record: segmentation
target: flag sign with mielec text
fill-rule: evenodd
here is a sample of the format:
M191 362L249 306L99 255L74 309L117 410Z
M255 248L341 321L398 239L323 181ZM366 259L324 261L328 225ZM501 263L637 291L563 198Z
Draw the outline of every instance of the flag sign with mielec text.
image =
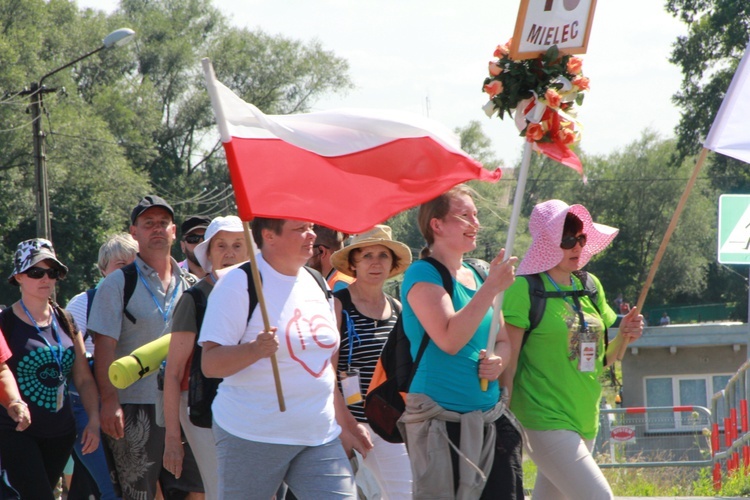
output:
M595 8L596 0L522 0L518 15L510 51L511 58L517 60L535 58L547 51L551 46L556 45L562 54L581 54L586 52Z
M750 264L750 195L720 195L719 202L718 245L718 261L723 264Z

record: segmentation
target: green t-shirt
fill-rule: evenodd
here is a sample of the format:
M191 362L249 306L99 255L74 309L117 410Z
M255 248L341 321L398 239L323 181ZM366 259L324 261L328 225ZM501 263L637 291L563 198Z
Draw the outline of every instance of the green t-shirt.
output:
M579 315L575 311L572 298L547 297L544 314L537 328L531 332L519 355L512 396L511 409L524 427L533 430L573 430L586 439L594 439L598 430L598 419L601 388L598 377L603 372L604 352L604 325L611 326L616 318L616 314L608 305L599 280L591 275L597 287L600 316L588 297L580 297L581 307L588 327L585 333L581 332ZM505 322L525 330L530 324L529 318L530 300L527 280L519 277L504 295L503 310ZM585 371L589 354L584 348L596 346L595 359L590 363L593 370ZM555 287L546 275L541 274L546 291L555 291ZM577 278L573 278L576 288L580 290L583 286ZM562 291L572 290L574 286L559 286Z

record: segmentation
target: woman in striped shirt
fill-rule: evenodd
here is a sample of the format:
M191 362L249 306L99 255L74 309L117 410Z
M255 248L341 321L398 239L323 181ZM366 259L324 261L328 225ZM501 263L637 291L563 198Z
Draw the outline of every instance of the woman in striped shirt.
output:
M351 416L365 429L359 437L365 441L363 448L371 448L364 458L364 466L372 472L379 485L383 499L411 499L411 469L405 445L388 443L372 432L365 417L363 399L383 347L401 312L401 304L382 290L386 280L405 271L411 262L411 251L405 244L392 240L390 227L380 224L367 232L353 237L352 244L332 254L331 261L336 269L357 279L349 287L335 293L335 307L341 333L341 345L338 353L337 368L341 388Z

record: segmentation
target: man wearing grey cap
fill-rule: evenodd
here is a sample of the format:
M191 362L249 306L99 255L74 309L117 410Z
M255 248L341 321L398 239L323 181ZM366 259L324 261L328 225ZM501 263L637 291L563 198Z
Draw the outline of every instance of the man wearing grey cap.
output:
M113 455L116 475L122 490L122 499L153 499L157 491L157 481L164 482L167 472L162 466L164 439L164 429L155 424L155 405L157 398L157 377L146 377L124 389L118 390L110 383L107 370L113 361L158 338L164 334L173 310L183 291L192 284L170 253L176 234L173 208L159 196L145 196L131 212L130 234L138 242L139 250L135 262L108 275L100 285L93 303L87 329L95 333L95 372L101 395L101 426Z

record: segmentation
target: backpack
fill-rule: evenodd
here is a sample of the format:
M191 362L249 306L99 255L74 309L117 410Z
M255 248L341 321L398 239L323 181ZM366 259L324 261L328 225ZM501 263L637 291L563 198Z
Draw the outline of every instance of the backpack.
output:
M410 351L411 345L403 327L403 316L399 315L398 319L389 335L379 359L365 398L365 415L371 428L382 438L391 443L402 443L403 439L396 425L405 409L405 401L402 393L407 393L430 339L429 335L425 334L422 339L415 358L412 359ZM446 267L432 257L422 259L435 267L441 275L443 286L449 296L453 296L453 279ZM477 273L483 283L488 273L489 266L486 262L476 259L467 259L463 261Z
M128 311L127 307L136 287L138 280L138 272L136 267L136 263L135 261L121 268L124 276L123 301L123 313L134 325L136 322L136 318ZM197 281L193 275L179 267L181 281L186 288L192 287Z
M563 298L567 296L572 297L577 302L579 297L585 296L589 297L598 314L602 315L598 305L598 290L592 277L585 271L578 270L572 273L583 283L583 290L567 291L546 291L540 274L524 275L519 277L526 279L528 283L530 299L530 307L529 314L530 326L524 333L522 344L522 348L532 331L537 328L544 314L547 298ZM608 346L608 331L605 325L604 338L605 353Z
M212 413L211 406L216 395L222 378L209 378L204 375L201 368L202 352L202 346L198 345L199 334L196 338L189 374L188 395L188 415L191 422L198 427L211 428L212 424ZM249 305L247 317L247 323L249 324L252 314L258 303L258 297L252 276L250 262L246 262L239 267L247 274L247 288L249 296ZM196 310L196 323L200 332L207 305L207 296L194 286L184 292L189 293L194 299ZM329 300L332 296L322 275L317 271L305 265L306 270L311 274Z

